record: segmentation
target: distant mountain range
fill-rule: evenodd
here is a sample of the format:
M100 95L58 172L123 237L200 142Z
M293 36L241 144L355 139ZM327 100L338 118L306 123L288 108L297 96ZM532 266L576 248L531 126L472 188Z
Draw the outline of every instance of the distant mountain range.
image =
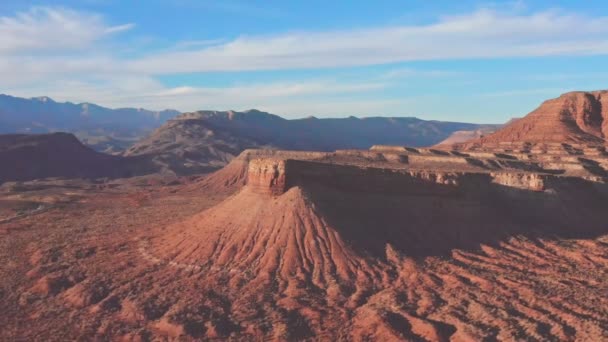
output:
M368 149L373 145L432 146L441 143L442 148L472 148L517 143L606 145L608 135L608 90L588 92L572 92L544 102L541 106L523 118L511 121L504 126L422 120L411 117L390 118L384 117L328 119L309 118L288 120L272 114L256 110L242 112L228 111L200 111L173 116L175 111L154 112L138 109L109 109L90 104L57 103L48 98L22 99L0 95L0 131L8 133L17 132L50 132L58 130L74 132L90 147L83 146L72 134L50 134L32 135L16 134L0 135L0 165L9 165L0 176L0 181L30 179L49 177L123 177L154 173L185 175L208 172L222 167L246 149L263 148L290 150L334 151L340 149ZM130 147L114 156L97 152L90 148L92 140L99 139L102 143L112 144L113 139ZM161 125L150 134L134 143L137 138L157 125ZM126 145L124 138L133 139Z
M455 122L429 121L411 117L384 117L319 119L314 117L290 120L258 110L251 110L243 112L229 111L203 111L181 114L173 109L158 112L133 108L111 109L88 103L58 103L47 97L25 99L0 94L0 134L9 134L67 132L73 134L86 145L96 150L122 156L129 160L129 174L145 169L146 173L157 172L181 175L207 172L222 167L247 148L267 148L293 150L333 151L339 149L366 149L377 144L388 145L432 146L457 133L467 137L469 132L487 131L495 126ZM68 138L55 136L46 140L43 136L36 136L36 148L43 148L46 142L64 141L58 147L67 145ZM145 159L146 167L133 169L132 159L140 166ZM86 152L92 161L96 155ZM118 159L109 164L115 165ZM124 161L120 161L121 169Z
M247 148L272 148L294 150L333 151L339 149L366 149L378 144L387 145L428 146L437 144L450 136L456 131L474 131L486 126L467 123L431 121L410 117L383 117L328 119L309 118L288 120L272 114L256 110L250 110L245 112L225 111L202 111L182 114L163 125L146 138L138 142L126 151L125 156L151 156L163 169L182 174L198 173L222 166Z
M148 134L167 120L179 114L176 110L153 111L143 109L129 108L111 109L89 103L81 103L77 104L68 102L63 103L57 102L48 97L40 97L27 99L0 94L0 134L17 133L37 133L68 132L73 133L86 144L100 151L115 152L123 149L131 145L140 138Z

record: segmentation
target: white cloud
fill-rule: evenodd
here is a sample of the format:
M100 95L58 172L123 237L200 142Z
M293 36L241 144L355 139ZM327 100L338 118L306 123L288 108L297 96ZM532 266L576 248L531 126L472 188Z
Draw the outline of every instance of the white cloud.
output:
M104 33L107 34L111 34L126 31L130 30L135 27L135 24L131 23L127 24L125 24L117 26L109 27L105 29Z
M104 23L103 18L99 15L58 8L34 7L28 11L19 13L12 17L0 17L0 53L4 55L31 52L49 51L65 53L65 50L80 49L88 47L94 42L110 34L121 32L131 29L134 25L130 24L115 26L109 26Z
M466 15L446 17L434 24L415 26L399 26L327 32L300 32L271 36L244 36L230 42L194 50L153 55L129 62L128 67L134 70L157 74L217 71L259 70L356 66L419 60L471 58L520 57L530 56L608 54L608 17L589 17L567 14L556 11L546 11L529 15L501 14L492 10L484 9Z
M608 54L608 17L590 17L548 11L525 15L515 11L479 10L466 15L445 17L432 24L413 26L397 26L322 32L293 32L269 36L243 36L233 40L216 39L178 42L169 50L139 52L140 57L124 58L119 44L108 48L107 42L134 27L129 22L111 26L101 15L56 8L35 8L11 17L0 17L0 90L19 96L47 95L62 100L94 102L113 107L130 106L155 109L174 108L187 111L205 108L222 109L246 109L254 107L288 115L396 114L394 108L408 104L404 99L375 99L364 95L386 89L403 78L440 77L459 75L449 70L422 70L400 68L356 82L328 78L305 81L289 81L269 83L238 84L227 87L195 87L189 84L169 88L154 78L159 75L215 71L268 70L360 66L418 60L515 57L558 55Z

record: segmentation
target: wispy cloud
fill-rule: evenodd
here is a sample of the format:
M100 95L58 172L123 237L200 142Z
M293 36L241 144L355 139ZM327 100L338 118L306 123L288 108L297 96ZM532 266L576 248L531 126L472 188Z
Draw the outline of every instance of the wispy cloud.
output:
M128 67L134 70L158 74L215 71L260 70L356 66L420 60L514 57L558 55L588 55L608 53L608 17L588 17L563 13L556 11L546 11L528 15L502 14L492 10L482 9L466 15L445 17L433 24L416 26L399 26L325 32L300 32L269 36L244 36L226 43L194 50L148 56L128 63ZM180 63L172 63L178 59Z
M126 31L130 30L135 27L135 24L131 23L129 24L127 24L116 26L106 28L105 31L106 34L111 34Z
M455 76L460 76L464 73L455 71L443 70L425 70L409 68L396 68L389 71L379 76L381 79L388 80L395 80L407 78L435 78Z
M400 79L425 77L430 78L459 76L450 70L419 70L412 68L400 68L357 82L328 78L316 80L241 84L224 87L196 87L186 84L170 88L157 80L158 75L220 71L275 70L359 66L422 60L517 57L558 55L608 55L608 17L591 17L554 11L523 14L517 11L479 10L464 15L444 17L431 24L408 26L396 26L321 32L292 32L267 36L244 36L231 40L219 39L179 42L163 50L141 51L137 57L125 58L119 45L108 48L113 39L134 27L132 23L109 24L101 15L62 8L37 7L13 16L0 17L0 85L2 91L24 96L50 95L61 100L98 102L110 106L144 106L156 109L168 107L189 110L204 108L241 109L256 107L285 114L343 115L347 113L368 114L388 112L391 106L407 104L405 99L371 99L361 95L381 91ZM488 94L488 96L506 96L510 94Z
M179 104L179 110L192 111L204 108L246 110L254 107L266 109L279 108L287 110L281 114L299 114L310 113L315 108L330 108L332 103L343 103L342 96L355 96L381 90L387 85L379 82L355 83L344 83L328 80L316 80L301 82L286 82L256 83L223 87L195 87L189 86L167 87L150 76L132 75L112 75L108 77L99 77L80 79L59 78L37 86L14 87L12 92L19 95L31 97L43 94L60 100L78 102L88 99L112 107L139 106L153 109L174 108ZM354 104L342 108L342 115L348 110L361 110L366 107L357 108Z
M101 16L95 14L85 13L61 8L35 7L28 11L19 13L12 17L0 17L0 53L4 55L9 54L16 54L28 52L65 52L65 50L81 49L89 46L94 42L108 35L125 31L133 28L134 24L130 23L117 26L110 26L105 24Z

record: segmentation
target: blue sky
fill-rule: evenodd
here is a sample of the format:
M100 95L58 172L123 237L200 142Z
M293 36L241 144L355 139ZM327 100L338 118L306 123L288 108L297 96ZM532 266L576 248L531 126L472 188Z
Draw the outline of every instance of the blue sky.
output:
M311 1L79 0L29 1L3 0L0 4L0 92L27 97L47 95L61 101L92 102L112 107L174 108L183 111L202 109L237 110L256 108L291 118L313 115L318 117L369 116L415 116L425 119L496 123L527 114L544 100L572 90L608 89L608 4L604 1Z

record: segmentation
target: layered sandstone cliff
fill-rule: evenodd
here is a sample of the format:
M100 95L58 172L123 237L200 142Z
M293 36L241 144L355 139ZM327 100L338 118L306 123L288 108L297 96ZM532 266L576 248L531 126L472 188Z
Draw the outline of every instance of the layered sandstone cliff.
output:
M312 161L270 158L260 158L249 161L246 186L256 193L279 196L296 186L322 186L352 193L375 194L375 193L429 196L446 196L463 195L470 191L478 194L493 191L497 185L512 188L533 191L544 191L548 189L547 184L557 184L570 182L573 177L565 177L548 174L542 174L519 171L477 172L398 169L390 169L374 167L365 167L353 165L339 165Z
M557 98L545 101L541 106L523 118L515 121L493 134L469 142L465 145L489 145L501 143L520 143L524 142L537 143L573 143L598 145L605 144L608 133L608 90L588 92L572 92L564 94Z

